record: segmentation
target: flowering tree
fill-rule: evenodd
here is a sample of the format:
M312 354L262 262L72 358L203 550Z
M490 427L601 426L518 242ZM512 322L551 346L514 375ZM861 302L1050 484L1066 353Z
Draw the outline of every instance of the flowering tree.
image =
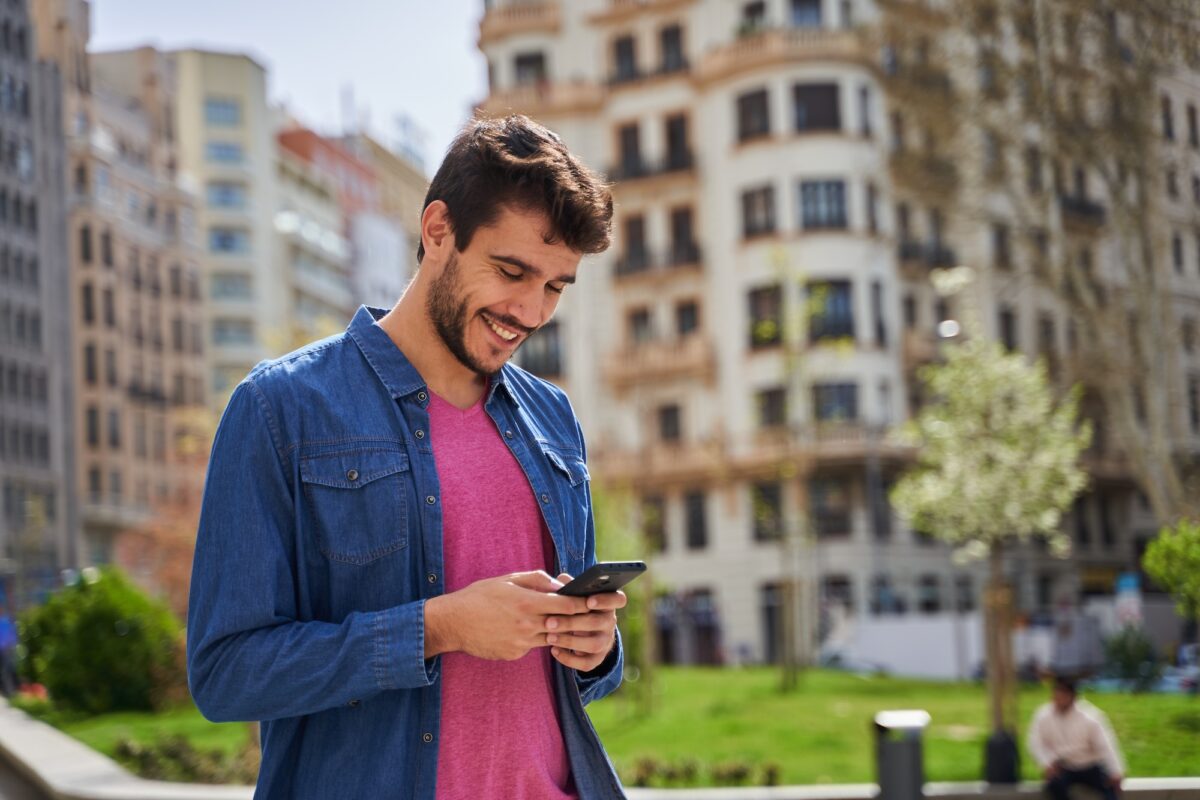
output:
M984 337L969 304L963 323L965 341L945 344L943 362L925 367L919 374L932 400L902 431L902 437L919 448L916 464L900 478L890 496L894 504L914 528L955 546L961 556L990 558L990 580L984 599L989 693L994 731L1013 735L1015 723L1015 675L1011 647L1011 591L1002 572L1003 548L1010 543L1043 536L1055 554L1066 555L1070 541L1059 528L1063 513L1088 482L1079 464L1080 456L1091 440L1091 427L1078 419L1080 390L1078 386L1056 399L1042 362L1030 364L1026 357ZM970 270L962 268L937 276L939 290L946 294L962 290L970 281Z

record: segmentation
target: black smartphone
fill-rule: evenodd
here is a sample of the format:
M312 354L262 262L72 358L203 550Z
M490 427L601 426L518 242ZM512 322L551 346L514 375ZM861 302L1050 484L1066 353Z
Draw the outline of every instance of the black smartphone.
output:
M600 562L590 567L559 590L559 594L574 596L589 596L595 594L615 591L621 588L646 571L646 564L640 560L630 562Z

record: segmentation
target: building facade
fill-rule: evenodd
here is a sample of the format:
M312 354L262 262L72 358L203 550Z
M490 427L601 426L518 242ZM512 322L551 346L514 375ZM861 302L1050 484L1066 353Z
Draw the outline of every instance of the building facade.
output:
M887 64L897 36L914 31L913 12L942 32L957 24L949 5L908 0L701 0L497 2L486 2L478 41L488 63L490 94L479 106L483 114L525 113L553 127L585 161L615 181L615 241L611 252L586 262L554 325L523 347L522 363L563 384L584 421L596 483L630 489L637 501L657 580L670 594L657 605L661 653L668 662L769 661L778 658L786 619L796 619L801 641L822 641L825 654L862 652L854 643L881 625L916 618L944 623L933 639L949 653L960 615L976 619L984 573L904 525L887 503L887 489L914 454L889 442L887 431L913 414L922 401L915 368L937 357L937 325L962 311L932 290L930 268L968 264L976 268L975 292L991 334L1033 354L1039 353L1034 297L996 282L993 248L1006 237L956 194L974 165L936 147L936 121L912 125L907 149L895 114L907 112L913 84L897 80ZM1016 549L1007 560L1026 619L1048 621L1055 607L1110 589L1118 571L1137 568L1138 543L1152 528L1126 466L1095 462L1093 492L1082 499L1070 522L1080 547L1072 560L1054 560L1037 543ZM952 75L918 74L915 91L978 80L975 60ZM800 586L793 617L784 603L791 585ZM1066 347L1066 324L1052 329ZM957 674L974 671L964 658Z

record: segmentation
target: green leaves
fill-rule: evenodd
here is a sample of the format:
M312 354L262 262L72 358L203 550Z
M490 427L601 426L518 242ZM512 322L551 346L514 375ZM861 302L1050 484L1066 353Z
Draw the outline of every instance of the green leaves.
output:
M1176 600L1181 614L1191 619L1200 619L1200 521L1181 519L1173 526L1164 527L1156 538L1149 544L1143 557L1143 567L1153 580L1169 592Z

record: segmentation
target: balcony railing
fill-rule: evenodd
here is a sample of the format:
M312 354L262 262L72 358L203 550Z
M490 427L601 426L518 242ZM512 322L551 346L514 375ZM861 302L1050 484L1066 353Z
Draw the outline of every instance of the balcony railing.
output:
M658 256L645 249L628 251L617 258L615 272L618 277L651 274L666 274L670 271L700 265L702 254L699 245L694 242L676 244Z
M511 2L489 8L481 21L478 44L482 46L508 36L534 32L556 33L561 25L560 4L553 0L538 2L525 0L521 2Z
M662 159L656 161L640 158L623 160L609 169L608 176L612 181L629 181L676 173L691 171L695 166L694 154L689 149L670 153Z
M522 113L536 118L561 114L574 113L598 109L604 99L604 88L588 82L556 83L543 81L536 83L517 86L494 92L478 104L477 111L486 116L496 116L512 113Z
M939 243L924 243L912 241L903 241L898 246L898 257L902 264L910 264L917 263L922 264L931 269L936 268L948 268L957 266L958 262L955 251Z
M700 62L696 71L696 78L702 83L725 78L773 64L834 61L857 63L867 63L867 52L857 34L851 31L802 28L775 28L757 30L738 37L726 45L710 50Z
M1104 206L1087 198L1067 195L1060 195L1059 199L1061 212L1066 223L1075 223L1086 226L1102 226L1106 220L1106 210Z
M711 342L703 335L693 334L680 339L663 341L649 341L621 348L609 356L605 367L605 377L613 388L621 390L640 383L649 383L688 378L711 379L715 373L715 353Z

